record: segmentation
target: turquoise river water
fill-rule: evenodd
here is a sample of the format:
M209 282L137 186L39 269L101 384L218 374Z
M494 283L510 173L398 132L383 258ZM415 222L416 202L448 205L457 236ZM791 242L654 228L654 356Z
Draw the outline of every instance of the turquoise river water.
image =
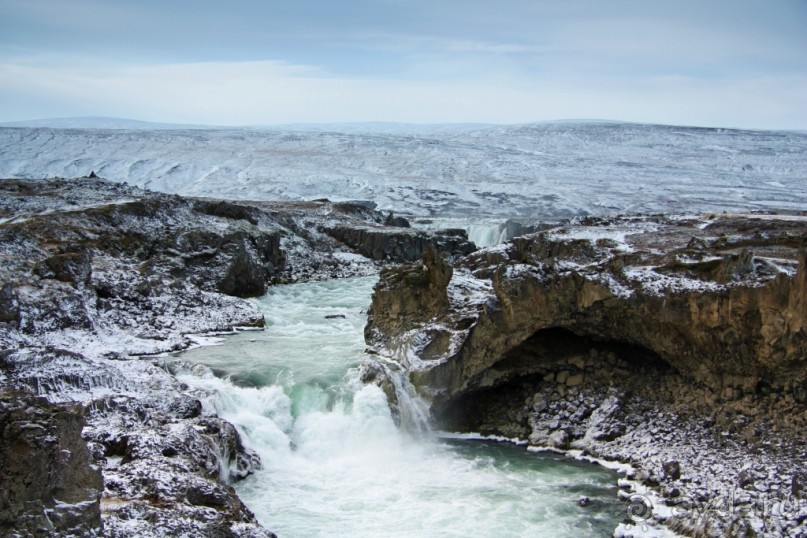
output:
M609 536L626 513L616 494L616 474L601 467L553 454L528 452L524 446L432 431L427 428L398 428L393 421L383 392L375 385L363 385L358 378L358 366L364 359L363 330L375 277L278 286L258 301L267 318L267 330L244 332L225 337L219 345L196 348L175 358L200 365L183 371L179 378L209 395L203 400L206 410L214 411L237 426L246 444L260 454L264 468L234 486L262 524L282 537L466 537L470 536L527 537ZM418 402L404 400L415 420L419 413ZM592 500L586 507L577 505L581 495Z

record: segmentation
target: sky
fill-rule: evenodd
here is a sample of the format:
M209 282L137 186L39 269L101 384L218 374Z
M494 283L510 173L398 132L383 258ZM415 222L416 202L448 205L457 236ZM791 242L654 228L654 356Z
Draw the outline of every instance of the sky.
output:
M415 123L521 123L567 119L605 119L667 124L774 129L807 129L807 0L272 0L0 0L0 122L56 117L105 116L164 122L229 125L387 121Z

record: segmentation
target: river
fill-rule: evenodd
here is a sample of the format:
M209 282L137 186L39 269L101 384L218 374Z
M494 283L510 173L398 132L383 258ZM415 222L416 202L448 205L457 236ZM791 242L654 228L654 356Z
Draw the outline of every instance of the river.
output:
M206 395L203 400L206 411L215 412L237 426L246 445L261 454L263 469L235 485L239 494L263 525L283 537L402 537L437 536L558 537L609 536L625 514L616 494L616 474L599 466L553 454L528 452L524 446L417 428L396 428L382 390L359 382L358 365L365 360L363 330L375 276L315 283L275 286L259 302L268 323L265 331L245 331L222 339L218 345L200 347L177 355L175 359L199 365L181 370L180 379ZM410 425L419 417L418 401L409 401ZM586 507L577 503L583 496L590 500Z

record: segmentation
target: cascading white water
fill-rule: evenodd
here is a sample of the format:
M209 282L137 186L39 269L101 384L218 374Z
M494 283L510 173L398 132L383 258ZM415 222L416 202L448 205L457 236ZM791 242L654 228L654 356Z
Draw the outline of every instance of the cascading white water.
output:
M181 372L180 379L207 395L204 400L206 410L214 411L237 426L246 444L260 454L264 468L236 485L239 494L266 527L284 537L349 536L353 537L480 536L584 536L609 535L624 515L617 501L614 474L597 466L571 461L560 456L532 454L514 444L410 433L395 426L385 395L379 387L360 383L358 365L365 358L362 331L374 278L355 279L275 287L260 303L267 317L267 331L241 333L225 339L221 345L196 349L182 354L181 360L206 365ZM422 412L406 392L405 379L390 371L393 381L399 385L399 404L409 406L413 417ZM584 508L576 504L581 495L594 501Z
M496 220L487 221L459 219L430 219L426 221L413 220L411 223L413 227L431 230L449 229L453 228L466 230L469 239L479 248L484 248L502 243L512 238L506 221Z

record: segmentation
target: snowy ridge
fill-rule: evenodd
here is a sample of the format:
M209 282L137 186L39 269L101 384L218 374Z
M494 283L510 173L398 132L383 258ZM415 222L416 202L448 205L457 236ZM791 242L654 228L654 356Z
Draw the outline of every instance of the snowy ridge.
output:
M584 214L714 212L764 209L803 210L807 205L807 135L795 132L748 131L611 123L554 123L439 130L428 133L299 132L226 129L128 130L0 128L0 177L27 178L84 176L92 171L105 178L166 192L243 199L364 199L376 201L381 209L424 216L565 217Z

